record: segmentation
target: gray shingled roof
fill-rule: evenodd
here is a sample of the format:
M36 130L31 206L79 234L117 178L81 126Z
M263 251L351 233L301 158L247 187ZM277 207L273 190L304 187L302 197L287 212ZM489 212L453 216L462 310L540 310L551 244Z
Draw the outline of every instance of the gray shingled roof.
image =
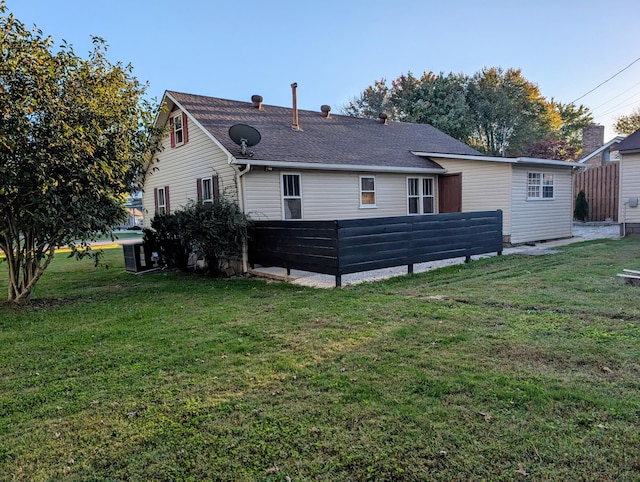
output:
M621 153L633 151L640 151L640 129L634 132L618 144L617 149Z
M441 168L433 161L415 156L410 151L420 151L450 154L477 155L481 153L427 124L390 122L386 125L372 119L365 119L331 114L327 119L319 112L299 110L299 124L301 131L292 130L292 109L263 104L261 111L250 103L168 91L169 95L174 99L206 129L238 160L249 157L241 155L241 148L228 137L229 128L235 124L246 124L258 129L262 138L259 144L250 148L253 160L296 162L319 164L359 165L406 168Z

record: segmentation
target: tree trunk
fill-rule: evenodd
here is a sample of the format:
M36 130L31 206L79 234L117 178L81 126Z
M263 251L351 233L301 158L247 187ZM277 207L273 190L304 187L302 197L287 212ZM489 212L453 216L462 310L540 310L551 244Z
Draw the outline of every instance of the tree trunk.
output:
M55 248L51 246L46 246L37 247L30 235L26 234L15 238L4 237L0 243L0 248L4 252L8 266L8 286L7 299L10 304L25 304L29 302L35 285L51 262L55 252Z

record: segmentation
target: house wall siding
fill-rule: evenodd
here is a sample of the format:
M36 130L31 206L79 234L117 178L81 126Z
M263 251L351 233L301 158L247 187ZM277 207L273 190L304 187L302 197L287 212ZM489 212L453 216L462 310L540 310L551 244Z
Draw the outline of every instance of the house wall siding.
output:
M149 228L151 220L154 216L154 188L169 186L170 200L170 211L173 212L190 202L197 199L197 179L218 175L220 192L223 192L232 199L237 200L237 192L235 175L236 171L228 162L228 158L225 152L221 149L193 122L189 122L189 141L185 144L171 149L169 134L163 141L161 151L154 155L151 166L146 178L143 196L144 220L144 226Z
M242 180L245 212L253 219L258 220L278 220L282 219L282 212L280 176L277 171L265 172L261 167L256 167L254 171L248 173L241 178Z
M450 173L462 172L462 211L480 211L501 209L503 213L503 236L511 236L511 164L506 163L464 160L438 159L436 161Z
M620 180L619 213L618 218L620 222L633 223L640 223L640 206L636 208L631 208L627 205L625 210L625 203L628 203L630 198L640 198L640 154L628 154L622 156L620 163Z
M572 171L566 168L547 166L514 166L512 170L513 175L512 190L512 201L511 244L517 244L535 241L572 237L573 206L572 181ZM550 200L527 200L528 172L538 172L554 174L554 198Z
M257 168L256 171L243 176L245 211L255 219L266 220L283 220L281 178L283 173L296 173L301 175L301 189L304 220L323 220L368 218L407 215L407 174L371 173L332 171L275 170L266 172ZM375 176L376 208L360 208L360 176ZM420 177L434 177L425 175Z

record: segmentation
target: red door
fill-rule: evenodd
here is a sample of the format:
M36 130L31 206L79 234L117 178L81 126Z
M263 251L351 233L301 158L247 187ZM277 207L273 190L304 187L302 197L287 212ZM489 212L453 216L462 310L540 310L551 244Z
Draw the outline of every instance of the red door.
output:
M454 174L440 175L438 179L438 204L439 206L438 213L462 212L462 177L461 173L456 173Z

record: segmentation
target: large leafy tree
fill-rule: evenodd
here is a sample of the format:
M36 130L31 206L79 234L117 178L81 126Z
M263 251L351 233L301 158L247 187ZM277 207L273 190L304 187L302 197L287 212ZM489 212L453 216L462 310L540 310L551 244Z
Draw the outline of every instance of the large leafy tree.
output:
M11 14L7 14L5 2L0 5L0 185L0 246L8 266L8 302L19 303L28 301L35 285L51 262L58 246L70 245L77 257L85 256L89 249L88 242L103 233L110 234L113 227L127 217L122 203L126 196L140 186L146 158L156 144L152 126L153 110L143 98L146 87L133 77L131 65L112 64L105 57L106 46L103 40L95 37L93 50L86 59L79 58L68 44L55 49L52 39L36 29L29 30Z
M386 79L382 78L381 80L375 81L373 85L369 86L358 96L352 99L349 103L341 109L345 114L356 117L371 118L377 118L380 113L385 112L389 115L394 108L390 102L390 97L391 93L390 89L387 85Z
M541 95L537 86L526 80L521 74L520 70L512 69L505 71L499 68L486 68L474 75L469 84L467 97L474 121L471 139L471 144L491 155L500 156L518 155L526 149L526 145L543 139L551 129L551 121L545 100Z
M466 76L459 74L436 74L429 72L422 75L419 80L410 73L401 76L392 83L393 90L390 96L390 101L401 113L399 120L410 122L430 124L457 139L467 139L471 133L471 111L467 102L465 93L468 80Z
M378 113L384 111L390 114L395 120L430 124L455 138L491 155L528 156L551 157L557 159L573 159L579 154L583 127L591 121L591 115L585 107L548 101L542 96L537 86L523 78L520 70L513 69L485 68L471 77L461 74L425 73L419 78L410 73L403 74L388 85L384 79L367 88L343 110L346 114L364 117L377 117Z
M556 102L552 99L547 105L550 130L544 138L530 142L526 146L523 155L534 157L564 160L577 160L582 151L582 130L592 122L592 116L586 107L572 104L564 104Z
M621 135L627 136L640 129L640 108L636 108L631 114L624 116L618 117L614 125L614 128L617 133Z
M424 73L419 79L409 72L392 81L390 87L384 78L367 87L363 92L342 109L345 114L358 117L375 118L383 111L396 120L406 122L427 123L458 139L466 141L471 131L470 113L465 96L467 79L463 74Z

